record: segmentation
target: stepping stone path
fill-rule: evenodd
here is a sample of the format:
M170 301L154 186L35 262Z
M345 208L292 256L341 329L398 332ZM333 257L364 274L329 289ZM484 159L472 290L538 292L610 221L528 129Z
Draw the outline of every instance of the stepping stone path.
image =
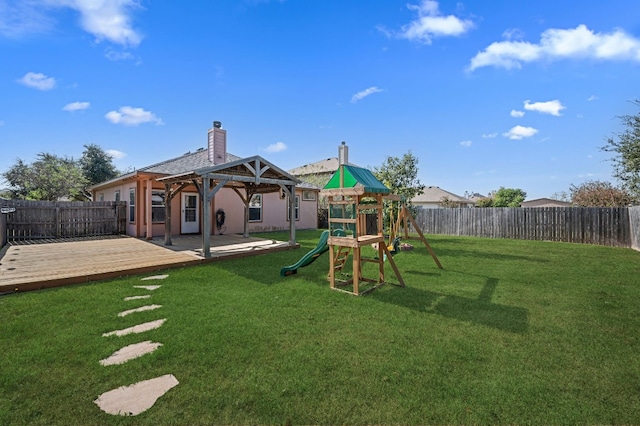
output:
M147 305L141 307L124 311L123 311L119 313L118 314L119 317L123 317L133 313L139 312L146 311L154 310L162 307L162 305Z
M110 414L135 416L147 410L153 406L157 399L163 395L169 390L179 384L176 378L170 374L139 382L129 386L124 386L102 394L94 402L104 411Z
M103 393L94 401L100 409L109 414L127 416L135 416L151 408L159 398L171 389L179 384L178 380L170 373L162 376L121 387ZM123 364L152 352L159 348L163 344L147 340L142 342L129 345L118 350L108 357L98 362L102 365L106 366ZM159 319L123 329L104 333L102 337L121 336L137 333L141 333L158 328L163 325L166 319ZM123 317L134 313L159 309L162 305L152 304L119 312L118 316ZM129 301L149 299L152 295L142 295L125 297L123 301ZM133 287L151 291L157 290L162 285L141 285ZM141 280L165 280L169 275L157 275L144 278Z

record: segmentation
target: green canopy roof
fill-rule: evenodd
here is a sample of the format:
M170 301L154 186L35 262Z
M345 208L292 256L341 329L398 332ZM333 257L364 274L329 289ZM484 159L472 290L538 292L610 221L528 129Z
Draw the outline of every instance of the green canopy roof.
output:
M336 171L328 183L325 185L324 190L347 188L352 188L359 193L371 193L386 194L390 193L390 189L384 185L381 181L376 178L370 170L350 165L345 165L340 167L342 167L344 171L344 185L340 187L340 168Z

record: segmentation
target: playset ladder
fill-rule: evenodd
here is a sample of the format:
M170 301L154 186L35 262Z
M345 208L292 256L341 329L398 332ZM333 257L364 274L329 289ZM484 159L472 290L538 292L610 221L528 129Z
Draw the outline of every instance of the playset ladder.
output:
M334 271L341 272L348 258L351 251L350 247L343 246L339 246L338 250L337 250L333 264Z

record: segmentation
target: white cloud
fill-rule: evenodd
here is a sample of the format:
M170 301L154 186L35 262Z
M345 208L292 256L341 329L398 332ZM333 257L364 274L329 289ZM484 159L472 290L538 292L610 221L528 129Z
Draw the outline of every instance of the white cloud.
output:
M561 116L560 111L567 108L563 106L559 100L555 100L543 102L537 102L531 103L528 99L524 103L524 109L532 111L536 111L542 113L550 114L556 116Z
M460 144L461 146L466 147L470 147L472 145L472 141L470 140L464 140L466 141L461 141Z
M34 88L44 91L54 89L56 82L53 77L48 77L41 73L28 72L26 75L16 81L26 86Z
M90 107L90 103L88 102L75 102L65 105L62 109L65 111L71 111L71 112L75 111L88 109Z
M273 144L271 144L265 148L265 152L271 153L275 153L284 151L287 149L287 145L285 143L281 142L277 142Z
M503 133L503 136L513 140L519 140L530 137L534 136L538 131L537 129L530 127L526 127L518 125L512 128L507 132Z
M374 93L382 92L384 90L374 86L368 88L353 95L351 99L351 103L355 103Z
M105 57L110 60L115 62L118 61L131 60L135 59L134 55L129 52L125 51L119 51L112 48L107 48L105 51Z
M510 115L513 117L519 118L524 116L525 114L525 112L523 111L515 110L511 110Z
M501 67L508 69L521 67L523 63L545 60L555 60L568 58L579 59L614 60L628 60L640 62L640 40L618 29L608 33L596 33L582 24L572 29L547 29L541 35L540 41L536 44L523 41L508 41L495 42L472 58L469 67L470 71L487 66Z
M143 38L140 32L136 30L132 27L132 17L134 9L142 9L138 0L120 0L108 1L104 0L100 1L92 0L47 0L46 4L54 6L71 8L80 14L80 25L86 31L94 35L97 41L107 40L114 43L126 46L137 46Z
M420 42L427 44L431 44L432 38L442 36L458 36L465 33L474 27L473 21L461 19L453 15L441 15L438 8L438 2L434 0L423 0L418 5L410 4L406 5L409 9L417 12L417 18L402 27L397 37Z
M0 1L0 34L7 36L18 37L32 33L48 32L56 25L50 10L52 8L60 8L71 9L79 13L79 22L82 29L94 35L98 42L105 40L125 46L136 46L143 40L140 32L132 27L132 17L134 11L142 8L139 0L32 0L28 1Z
M496 133L484 134L483 133L482 138L489 139L497 137L497 131Z
M587 100L588 101L593 101L598 99L598 97L594 95L592 95L588 97Z
M29 34L48 32L53 26L54 22L52 18L46 13L41 2L31 1L16 1L10 2L4 1L0 1L0 35L13 38L19 38Z
M505 39L509 40L518 39L522 39L524 36L523 32L519 29L515 28L511 28L504 31L502 35Z
M153 113L145 110L141 108L137 108L129 106L123 106L117 111L111 111L105 114L105 118L115 124L122 124L126 126L136 126L140 124L152 122L158 125L163 124L162 120Z
M109 149L104 152L112 158L112 159L117 160L121 159L127 156L127 154L123 152L113 149Z

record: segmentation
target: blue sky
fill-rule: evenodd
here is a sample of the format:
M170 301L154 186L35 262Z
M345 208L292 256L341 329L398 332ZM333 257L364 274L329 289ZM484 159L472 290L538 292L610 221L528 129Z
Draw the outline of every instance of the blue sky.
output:
M466 191L486 194L501 187L524 189L529 199L548 197L590 180L614 181L608 155L600 150L607 138L624 129L616 117L639 112L630 101L640 97L640 6L636 0L612 0L608 2L472 0L468 1L244 0L193 1L107 0L0 0L0 172L6 171L18 158L31 163L40 151L79 158L85 144L94 143L113 154L116 166L122 170L146 166L206 146L207 131L217 119L228 132L228 151L243 157L257 154L286 170L337 155L341 140L350 146L350 161L364 167L380 166L388 156L401 156L409 151L419 159L419 180L463 196Z

